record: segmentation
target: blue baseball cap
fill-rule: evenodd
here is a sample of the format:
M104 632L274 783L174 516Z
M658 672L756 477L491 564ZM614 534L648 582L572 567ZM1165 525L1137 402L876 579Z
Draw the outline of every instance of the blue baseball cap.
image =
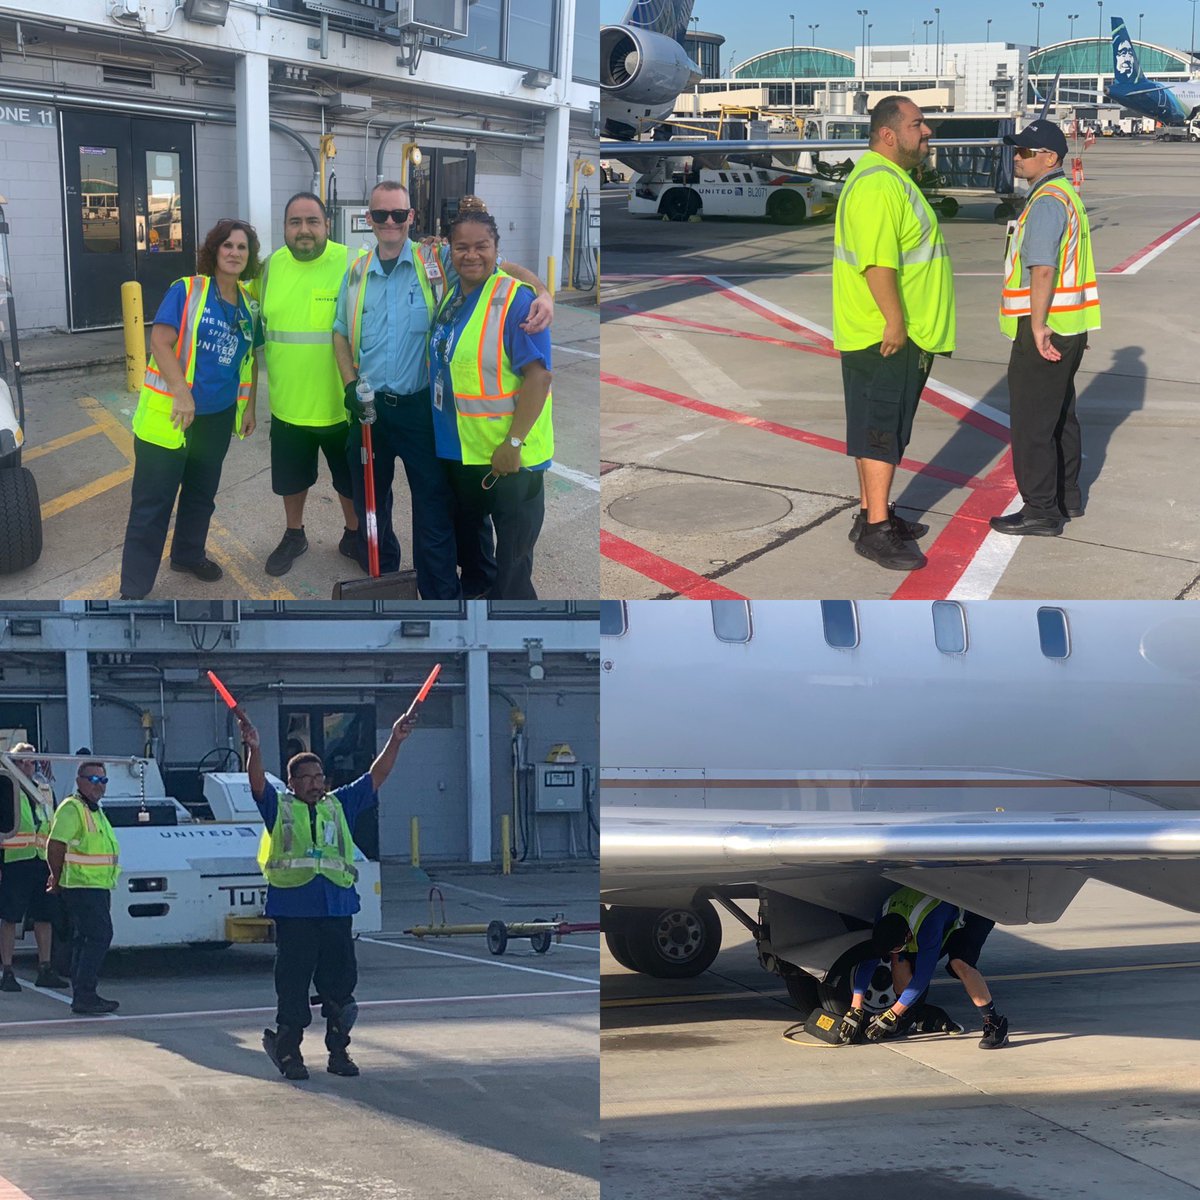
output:
M1006 144L1024 148L1054 151L1062 162L1068 155L1068 146L1066 138L1059 126L1047 119L1039 119L1030 123L1017 135L1005 135L1003 140Z

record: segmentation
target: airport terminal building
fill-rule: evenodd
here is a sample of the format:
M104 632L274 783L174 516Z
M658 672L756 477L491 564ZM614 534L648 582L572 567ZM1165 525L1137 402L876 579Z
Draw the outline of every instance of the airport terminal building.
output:
M253 223L266 250L282 245L282 207L288 196L307 189L325 196L333 211L335 239L363 244L372 240L360 215L371 186L380 178L406 180L417 211L414 236L440 230L464 194L481 195L499 222L502 255L544 274L552 257L562 279L571 189L596 154L598 119L598 0L83 0L24 0L20 7L0 4L0 195L5 196L18 320L22 331L96 329L121 324L120 283L140 281L149 319L170 281L194 270L196 248L218 218L237 214Z
M597 602L374 602L62 602L0 603L0 750L27 740L47 754L72 754L85 748L100 756L143 756L157 760L168 794L203 816L203 772L240 771L238 728L205 674L214 670L260 730L266 770L282 777L289 756L308 749L320 755L333 788L364 773L436 662L442 672L421 710L420 724L404 747L374 811L358 823L354 836L368 856L409 862L411 818L418 817L421 860L486 863L500 860L502 817L510 816L516 856L531 860L589 859L598 856L595 797L599 710ZM57 764L59 799L70 784L69 765Z

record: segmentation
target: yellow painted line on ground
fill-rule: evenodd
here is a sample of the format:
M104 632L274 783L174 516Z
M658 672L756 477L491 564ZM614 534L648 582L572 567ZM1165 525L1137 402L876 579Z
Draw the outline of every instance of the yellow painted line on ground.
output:
M28 462L99 434L102 430L96 425L85 427L23 452L22 458L24 462Z
M218 535L223 544L209 547L210 553L234 578L245 590L246 597L272 599L293 600L298 598L291 592L280 584L269 585L265 595L260 594L263 590L263 583L252 583L240 567L248 564L252 571L268 579L262 567L239 539L215 518L210 522L210 530Z
M988 982L1009 981L1024 981L1151 971L1200 968L1200 961L1122 965L1003 975L987 975ZM682 1005L692 1003L754 998L773 999L787 994L785 988L759 992L747 988L747 991L676 996L656 996L601 1000L600 1008L649 1007L663 1005ZM931 986L957 986L957 981L949 979L934 979Z
M132 478L133 471L132 467L125 467L64 494L42 505L41 512L43 520L47 520L56 515L107 491L120 486Z
M117 598L120 594L120 575L118 570L98 580L84 586L77 591L66 595L63 599L78 599L89 600L110 598Z
M134 462L133 436L131 431L126 429L94 396L82 396L78 401L81 407L130 464Z

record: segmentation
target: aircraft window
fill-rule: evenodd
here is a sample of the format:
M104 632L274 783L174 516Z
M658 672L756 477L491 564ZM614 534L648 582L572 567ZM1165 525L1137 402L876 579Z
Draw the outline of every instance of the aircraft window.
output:
M854 602L839 600L837 601L820 601L825 639L828 645L835 648L855 648L859 643L859 632Z
M1046 607L1041 607L1037 614L1040 641L1043 654L1048 658L1065 659L1070 655L1070 640L1066 614L1062 609Z
M749 602L740 600L733 601L711 601L713 628L718 639L725 642L746 643L751 639L752 629Z
M932 604L932 611L935 640L938 649L944 653L953 654L961 654L966 652L968 644L966 617L965 611L960 603L951 601L939 601Z
M600 632L601 636L623 636L627 630L627 618L625 605L624 601L605 601L600 602L600 612L599 616Z

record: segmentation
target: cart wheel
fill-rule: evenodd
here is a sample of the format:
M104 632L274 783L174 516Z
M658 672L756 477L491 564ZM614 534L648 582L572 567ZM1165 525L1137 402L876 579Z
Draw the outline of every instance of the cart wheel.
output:
M530 941L532 949L539 954L545 954L548 950L552 942L553 934L552 930L548 929L537 932L530 936ZM543 918L535 918L539 921L544 920Z
M995 207L993 215L995 220L1006 220L1013 215L1013 208L1008 202L1002 202Z
M954 197L946 196L941 201L940 206L940 210L943 216L947 218L953 218L959 210L959 203Z
M505 923L500 920L494 920L489 923L486 935L489 951L494 955L498 956L504 954L508 940L508 935Z
M40 506L35 478L26 467L0 471L0 575L21 571L34 564L41 555L43 544Z

